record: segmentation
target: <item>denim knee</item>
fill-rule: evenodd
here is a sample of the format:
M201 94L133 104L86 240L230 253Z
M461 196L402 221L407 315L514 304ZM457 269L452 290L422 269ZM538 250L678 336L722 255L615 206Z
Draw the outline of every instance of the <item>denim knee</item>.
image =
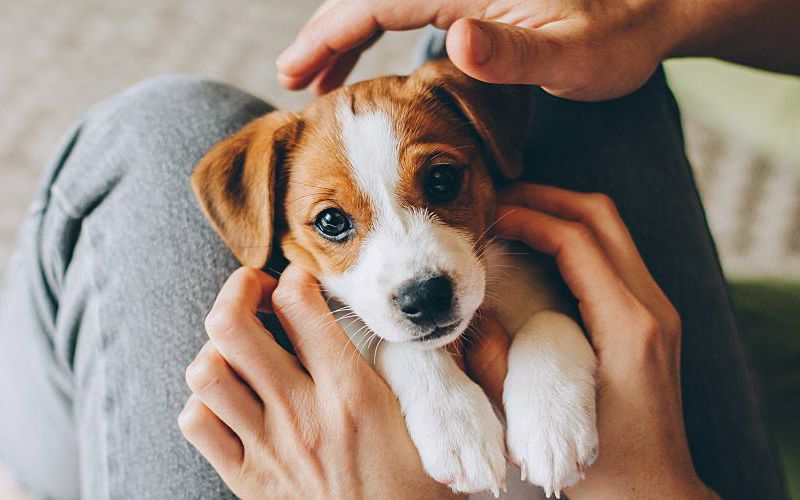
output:
M188 182L188 176L196 163L213 144L236 131L248 122L272 109L267 103L233 86L193 76L166 75L156 77L137 84L95 106L83 117L70 149L51 179L54 190L72 215L79 216L97 203L97 197L105 195L119 183L134 179L149 179L144 183L137 181L145 191L152 183Z

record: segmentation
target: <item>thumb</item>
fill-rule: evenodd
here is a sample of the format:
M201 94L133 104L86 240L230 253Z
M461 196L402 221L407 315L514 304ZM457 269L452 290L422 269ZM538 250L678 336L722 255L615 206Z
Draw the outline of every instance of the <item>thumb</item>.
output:
M314 277L295 264L289 264L283 272L272 296L272 308L293 345L299 359L317 383L321 380L339 383L341 379L336 376L352 368L352 363L360 364L364 362L335 320L321 291L321 287ZM342 364L342 359L354 361Z
M534 29L523 28L507 24L473 19L460 19L453 24L448 31L446 43L448 55L454 64L467 75L488 83L549 85L556 73L562 45L550 42L542 32Z

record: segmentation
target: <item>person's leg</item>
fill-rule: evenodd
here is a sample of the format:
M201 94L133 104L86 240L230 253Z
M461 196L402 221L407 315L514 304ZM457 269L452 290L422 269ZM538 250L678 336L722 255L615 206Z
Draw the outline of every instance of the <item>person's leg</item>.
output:
M189 393L183 381L184 369L206 340L202 322L226 276L238 265L201 214L189 185L189 175L202 154L213 144L271 108L263 102L232 87L186 77L163 77L142 84L94 108L71 134L55 161L29 214L11 262L0 307L0 460L14 479L38 496L63 498L214 498L230 496L214 471L182 437L175 421Z
M77 127L68 133L44 178L43 183L18 233L15 249L5 266L7 270L0 295L0 472L23 489L37 497L54 498L77 498L79 494L78 473L78 447L74 429L71 399L74 392L71 371L67 364L62 340L65 336L56 334L56 302L50 290L56 288L53 271L63 267L59 238L45 238L42 231L46 218L52 221L60 216L58 207L48 208L48 186L55 175L62 156L67 156L79 131ZM69 226L63 219L61 224L49 222L47 226ZM67 234L62 229L57 234Z
M694 463L700 477L724 498L785 498L781 472L764 430L754 385L738 338L728 292L685 153L678 108L667 86L661 69L640 91L622 99L601 103L576 103L538 92L534 112L534 125L526 150L527 180L583 191L603 191L614 200L652 274L679 311L683 326L682 359L682 384L685 420Z

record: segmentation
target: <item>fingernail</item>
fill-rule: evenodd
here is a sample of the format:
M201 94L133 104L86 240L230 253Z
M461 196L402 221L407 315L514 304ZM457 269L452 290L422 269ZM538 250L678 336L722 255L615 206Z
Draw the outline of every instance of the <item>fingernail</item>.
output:
M485 31L479 24L473 24L473 27L471 31L471 53L473 62L479 65L482 65L488 62L491 58L493 51L493 40L490 34Z

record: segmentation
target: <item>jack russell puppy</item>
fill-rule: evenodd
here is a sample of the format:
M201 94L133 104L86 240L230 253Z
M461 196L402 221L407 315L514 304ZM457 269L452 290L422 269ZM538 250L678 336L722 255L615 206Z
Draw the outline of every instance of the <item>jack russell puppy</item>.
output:
M576 483L596 457L598 442L595 418L595 355L581 328L567 312L571 307L548 266L531 253L488 238L496 210L494 183L516 179L522 172L522 146L533 101L530 87L488 85L467 77L446 60L427 63L408 77L383 77L336 90L316 100L299 114L277 111L256 119L206 152L192 176L192 184L206 216L242 264L264 269L273 245L279 245L287 259L308 269L321 282L327 295L344 306L335 311L341 325L394 391L426 472L458 492L492 491L496 497L505 485L506 457L521 468L522 479L543 487L548 496ZM505 430L486 395L457 365L444 347L464 334L481 306L490 308L513 337L504 387Z

